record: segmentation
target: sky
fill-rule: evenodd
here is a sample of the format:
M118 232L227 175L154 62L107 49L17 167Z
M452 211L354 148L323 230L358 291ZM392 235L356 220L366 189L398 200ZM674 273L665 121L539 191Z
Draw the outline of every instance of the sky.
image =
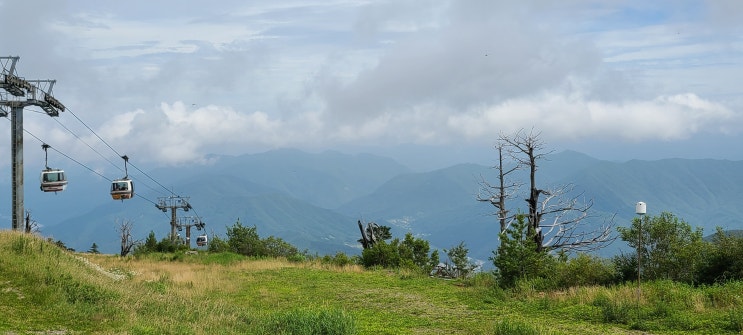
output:
M574 150L605 160L696 158L743 160L743 32L743 2L735 0L695 1L532 0L516 1L325 0L205 1L0 0L0 56L19 56L16 74L27 79L55 79L53 94L68 110L53 119L34 106L24 109L25 159L37 163L44 160L40 140L83 164L106 174L124 153L134 162L147 167L207 164L214 155L240 155L282 148L296 148L312 152L328 150L386 155L420 169L466 162L485 163L496 161L494 146L500 135L525 130L538 132L551 151ZM10 140L0 142L0 169L10 166ZM10 139L10 122L1 121L0 138ZM56 162L64 159L49 151Z

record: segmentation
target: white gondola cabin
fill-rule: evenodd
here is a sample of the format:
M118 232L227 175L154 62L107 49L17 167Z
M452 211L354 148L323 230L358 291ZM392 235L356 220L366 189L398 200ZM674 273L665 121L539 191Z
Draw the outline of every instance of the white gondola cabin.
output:
M42 148L45 152L45 169L41 171L40 180L40 189L45 192L57 192L64 191L67 185L67 180L64 171L60 169L53 169L48 166L48 148L52 148L47 144L43 142Z
M134 195L134 184L132 180L127 178L119 179L113 181L111 185L111 193L112 199L116 200L120 200L131 199Z
M124 159L125 165L125 175L123 178L114 180L112 181L110 194L113 200L120 200L131 199L134 195L134 184L132 180L128 178L128 171L127 166L128 160L128 156L125 155L120 158Z
M40 189L45 192L58 192L66 190L67 182L64 171L59 169L53 169L47 168L41 172L40 179Z
M207 245L208 240L207 235L201 235L197 237L196 242L197 246L203 246Z

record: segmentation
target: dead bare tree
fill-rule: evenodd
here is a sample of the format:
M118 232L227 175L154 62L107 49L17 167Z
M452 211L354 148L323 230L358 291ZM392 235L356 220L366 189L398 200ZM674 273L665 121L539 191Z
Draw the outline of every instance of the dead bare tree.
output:
M377 225L375 222L368 222L366 228L364 228L362 221L358 220L358 225L362 238L358 240L362 245L363 249L367 249L372 247L379 241L390 239L391 237L390 227Z
M498 179L499 183L496 185L491 184L481 176L480 187L480 191L476 200L483 202L487 202L494 206L497 210L496 214L498 217L500 225L500 233L504 233L515 216L509 215L509 211L506 205L506 200L514 196L520 185L520 183L508 181L508 175L518 170L520 166L515 164L507 168L504 164L504 143L500 143L495 147L498 151L498 164L494 167L498 172Z
M40 231L40 227L38 222L34 220L31 219L31 212L28 210L26 210L25 223L25 229L24 229L26 233L39 233Z
M508 155L519 168L528 169L529 173L528 183L529 189L528 198L525 199L527 206L528 234L533 237L539 251L563 250L570 251L590 251L599 249L611 243L616 237L613 233L613 217L607 220L599 227L590 227L586 221L590 218L595 218L589 214L593 202L582 200L582 194L574 195L573 186L568 185L547 189L542 189L537 186L536 179L538 168L538 163L551 153L544 148L544 143L540 138L540 133L531 132L527 133L522 130L510 136L500 134L499 145L506 149ZM505 176L501 173L501 185ZM502 148L498 152L502 156Z
M129 254L132 250L139 242L134 240L132 236L131 231L133 227L133 223L128 220L117 221L117 230L121 239L121 243L120 256L124 257Z

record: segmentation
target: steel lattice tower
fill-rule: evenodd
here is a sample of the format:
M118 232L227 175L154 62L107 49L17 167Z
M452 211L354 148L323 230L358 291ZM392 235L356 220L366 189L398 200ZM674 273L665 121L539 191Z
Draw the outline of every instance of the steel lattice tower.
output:
M56 80L26 80L16 74L15 66L20 57L16 56L0 57L0 63L2 70L0 86L5 92L0 91L0 116L4 117L8 116L8 108L10 109L11 121L11 149L12 171L12 230L22 230L24 214L23 141L23 109L27 106L37 106L43 109L49 116L55 117L66 108L51 93Z

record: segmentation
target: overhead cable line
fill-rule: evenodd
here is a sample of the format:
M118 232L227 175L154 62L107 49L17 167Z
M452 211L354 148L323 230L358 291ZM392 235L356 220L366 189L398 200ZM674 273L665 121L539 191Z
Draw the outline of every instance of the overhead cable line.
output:
M123 156L104 140L91 128L84 122L75 114L68 108L67 111L71 114L82 124L93 134L107 146L115 153L120 157Z
M146 176L151 180L157 184L168 192L172 194L170 195L176 195L175 193L164 186L148 174L143 171L133 164L131 163L128 164L133 167L138 171Z
M52 146L48 146L53 150L63 156L67 158L81 166L97 175L106 180L110 182L114 180L105 176L94 169L75 159L66 154ZM31 132L24 128L23 131L29 135L43 144L47 143ZM137 193L135 195L153 204L153 205L157 205L157 203L148 198L141 195L141 194ZM149 186L145 182L145 186Z
M73 112L68 109L68 112L71 114L92 133L102 142L114 152L117 156L121 157L122 155L116 150L100 136L90 127L84 122ZM156 180L148 174L134 165L133 163L129 162L131 166L154 182L165 190L175 196L175 194ZM145 183L144 184L153 191L163 194L159 192Z
M77 139L84 144L94 152L113 166L120 171L124 172L123 171L120 166L114 163L85 141L78 135L62 123L57 119L55 119L56 122L71 134ZM142 182L143 185L154 192L162 194L162 193L151 186L147 183ZM135 167L138 170L157 183L154 179L137 168ZM139 178L132 177L132 179L139 181ZM106 143L106 145L110 148L112 147ZM101 138L96 134L95 134L97 138ZM117 152L113 148L112 151ZM109 181L113 181L111 178Z
M78 135L59 121L60 120L54 120L67 131L93 151L120 171L122 171L121 167L111 161L85 141ZM66 110L71 114L89 131L119 157L124 157L90 127L72 111L68 107ZM163 185L151 176L133 164L129 162L129 164L152 181L172 195L177 196L174 192ZM54 148L52 149L78 164L107 180L113 181L100 173L80 162ZM158 207L159 204L143 196L139 192L134 194ZM144 186L157 193L163 194L149 185L148 183L142 182ZM24 131L43 143L45 142L24 129ZM194 214L198 217L198 215L194 210ZM131 177L136 180L138 180L138 178ZM194 208L189 206L192 210Z
M121 167L119 165L115 164L109 159L107 158L89 144L86 142L79 136L63 124L57 119L54 119L57 123L70 133L77 139L84 144L94 152L100 156L102 158L121 171Z

